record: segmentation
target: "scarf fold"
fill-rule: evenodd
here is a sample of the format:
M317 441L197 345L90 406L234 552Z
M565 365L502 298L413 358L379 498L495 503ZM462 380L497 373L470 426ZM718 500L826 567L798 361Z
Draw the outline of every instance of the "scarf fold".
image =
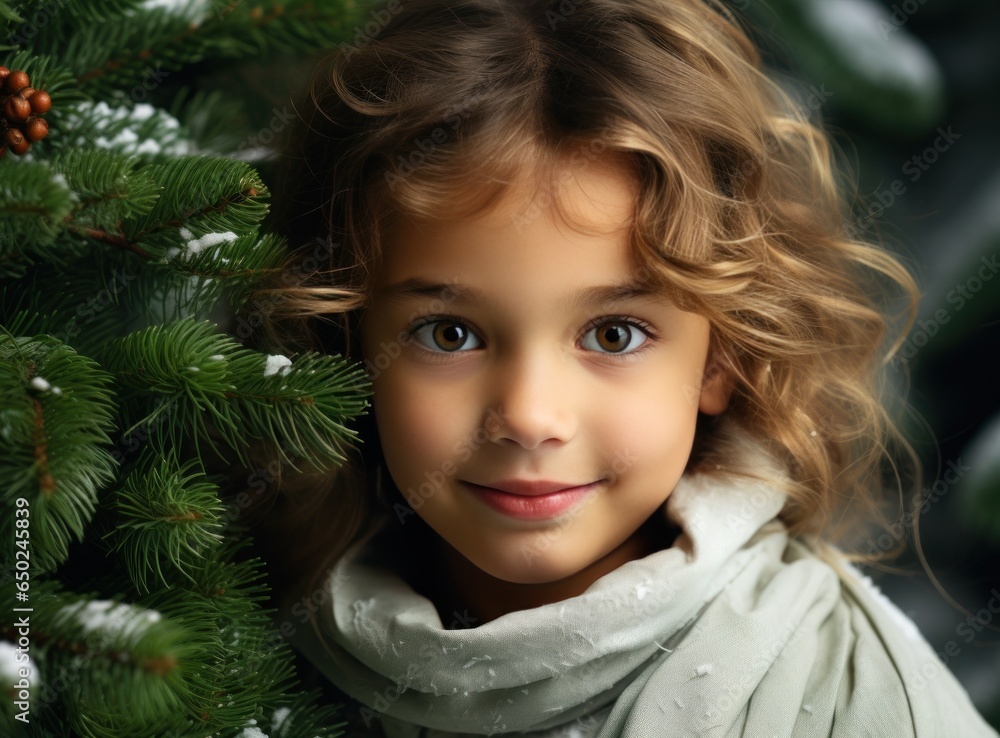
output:
M623 565L599 579L579 596L531 609L512 612L468 630L446 630L432 602L412 589L395 571L381 533L350 548L328 575L315 629L301 628L291 642L343 691L370 709L365 721L378 736L380 720L387 738L437 738L515 733L552 737L647 738L654 736L787 736L997 737L912 623L846 560L839 573L801 540L790 538L778 516L787 496L771 481L749 481L719 473L684 474L661 510L682 530L672 546ZM786 477L788 469L731 419L717 425L733 472L748 471L769 480Z

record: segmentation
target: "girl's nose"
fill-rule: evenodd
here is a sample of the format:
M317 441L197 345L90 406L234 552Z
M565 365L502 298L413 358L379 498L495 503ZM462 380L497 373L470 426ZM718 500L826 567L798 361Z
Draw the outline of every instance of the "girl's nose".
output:
M490 385L487 391L493 401L487 404L492 409L499 407L500 422L496 422L496 416L493 412L488 427L491 441L504 445L516 444L530 451L547 442L566 442L576 433L578 421L576 406L582 399L573 389L567 377L567 368L557 351L537 351L530 357L523 356L509 359L488 379Z

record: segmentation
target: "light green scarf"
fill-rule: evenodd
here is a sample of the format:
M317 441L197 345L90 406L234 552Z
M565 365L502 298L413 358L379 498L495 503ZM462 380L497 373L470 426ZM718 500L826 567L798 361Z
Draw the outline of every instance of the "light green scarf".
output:
M370 708L364 716L372 734L395 738L423 738L527 732L537 736L649 738L655 736L749 736L755 738L806 736L921 738L998 736L977 713L967 695L910 621L846 561L841 576L799 540L789 538L777 516L786 496L769 484L705 474L685 474L668 498L663 511L683 530L672 546L607 573L579 596L533 609L513 612L470 629L446 630L433 604L396 575L376 536L351 548L326 579L327 599L314 632L301 627L291 641L342 690ZM733 470L750 470L774 480L786 472L764 448L727 418L720 426Z

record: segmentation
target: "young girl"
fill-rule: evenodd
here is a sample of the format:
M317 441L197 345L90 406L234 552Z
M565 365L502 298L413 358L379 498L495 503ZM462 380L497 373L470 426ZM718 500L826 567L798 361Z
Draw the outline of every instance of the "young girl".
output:
M296 249L268 310L269 348L289 353L311 347L362 361L372 381L372 413L361 418L356 456L329 476L281 480L286 492L260 526L282 594L278 627L350 702L345 717L357 734L393 737L489 736L997 736L913 625L853 567L851 550L883 516L883 462L913 454L883 406L884 369L914 319L918 288L897 258L856 238L822 131L761 71L758 53L722 3L706 0L414 0L390 4L318 71L287 150L276 215ZM902 327L887 308L894 290L908 302Z

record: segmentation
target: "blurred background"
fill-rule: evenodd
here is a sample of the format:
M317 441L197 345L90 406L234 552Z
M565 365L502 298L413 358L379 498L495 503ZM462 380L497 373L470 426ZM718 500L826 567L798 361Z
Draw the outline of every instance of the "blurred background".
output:
M912 267L923 295L920 314L890 374L910 407L898 420L923 461L922 493L929 499L917 522L925 568L908 531L909 551L891 564L902 574L863 569L913 621L969 692L977 707L993 725L1000 728L1000 370L1000 77L1000 2L983 0L727 0L751 31L771 72L812 111L832 137L848 181L856 184L855 222L859 235L877 238ZM196 85L209 89L245 87L247 99L265 99L274 105L246 107L247 128L267 129L274 114L304 87L317 58L290 57L279 64L245 65L240 70L206 71ZM267 183L273 158L244 142L243 156L254 163ZM889 550L898 538L871 540L870 550ZM209 137L212 122L205 120L202 136Z

